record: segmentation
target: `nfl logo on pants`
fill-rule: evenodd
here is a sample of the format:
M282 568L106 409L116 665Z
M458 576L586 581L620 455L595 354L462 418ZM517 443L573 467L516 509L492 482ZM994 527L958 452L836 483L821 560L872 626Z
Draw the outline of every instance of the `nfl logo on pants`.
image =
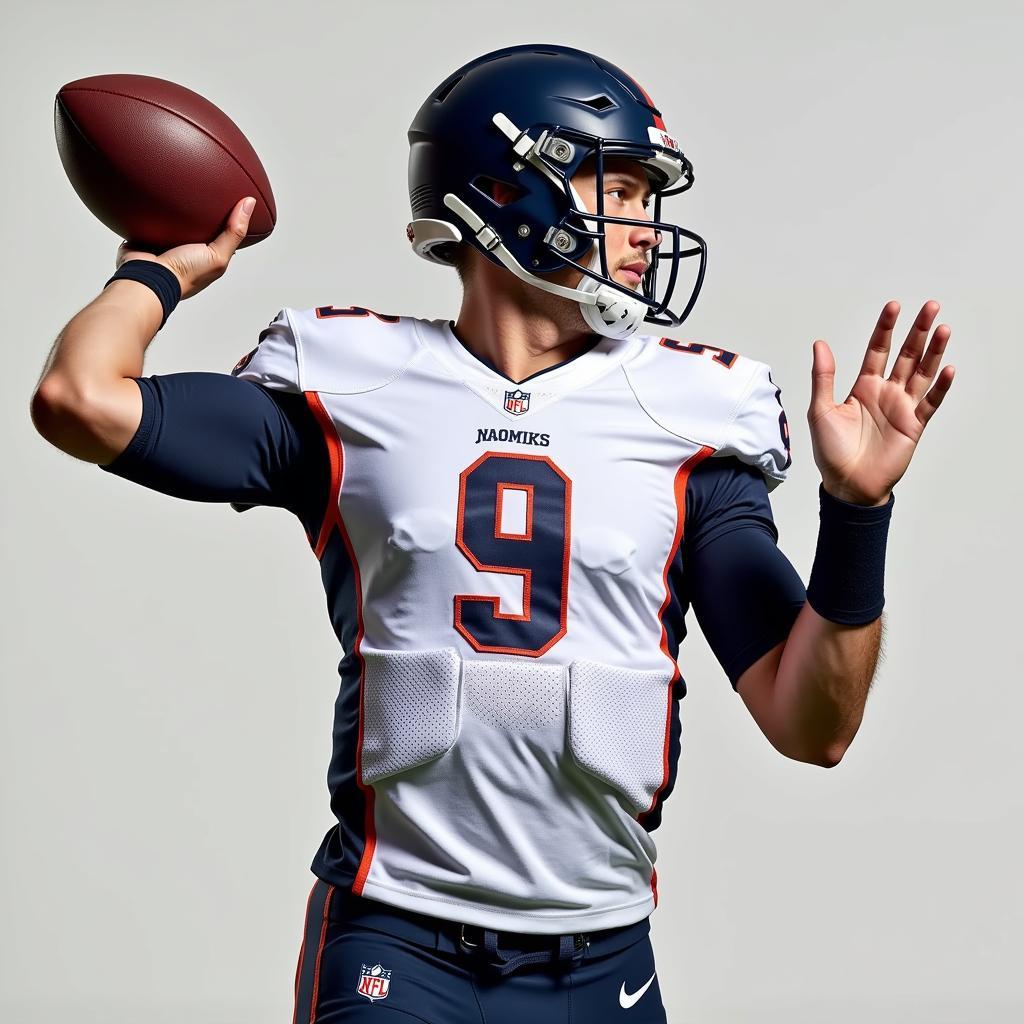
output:
M520 389L510 390L505 392L505 398L504 407L507 411L516 415L522 414L528 411L530 403L530 393L525 392Z
M361 967L361 972L357 988L357 992L372 1001L387 998L390 988L391 970L385 970L379 963L369 967L363 963Z

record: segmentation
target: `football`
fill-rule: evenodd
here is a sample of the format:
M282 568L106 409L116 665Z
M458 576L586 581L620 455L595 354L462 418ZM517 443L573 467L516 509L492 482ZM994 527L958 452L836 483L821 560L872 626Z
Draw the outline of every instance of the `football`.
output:
M144 75L113 74L83 78L64 85L56 96L54 117L57 148L65 171L74 188L89 210L119 237L158 253L180 244L211 241L224 229L228 215L239 200L249 195L257 199L242 248L267 238L276 224L276 206L268 177L253 147L232 120L209 100L176 83Z

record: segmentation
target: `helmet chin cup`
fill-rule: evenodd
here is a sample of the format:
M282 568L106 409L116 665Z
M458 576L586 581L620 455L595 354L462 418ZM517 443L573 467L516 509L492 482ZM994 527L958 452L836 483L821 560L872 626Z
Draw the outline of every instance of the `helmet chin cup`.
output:
M637 299L632 299L613 289L588 277L584 277L577 289L582 292L597 295L594 303L580 302L579 305L586 323L596 333L615 339L625 339L634 334L644 321L647 310L646 305Z
M595 333L615 339L625 339L634 334L642 324L648 311L646 305L638 299L634 299L584 274L576 290L587 295L595 296L594 300L578 302L585 321ZM600 271L600 258L598 246L595 242L588 270Z

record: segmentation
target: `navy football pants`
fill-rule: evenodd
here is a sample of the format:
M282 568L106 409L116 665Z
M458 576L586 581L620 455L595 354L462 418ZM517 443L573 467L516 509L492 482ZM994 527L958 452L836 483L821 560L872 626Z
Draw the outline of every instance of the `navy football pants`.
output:
M562 949L576 958L545 964L527 963L502 976L489 962L495 957L484 952L486 933L472 928L463 936L459 927L358 897L318 880L309 897L304 938L296 975L294 1024L500 1024L666 1024L647 922L591 935L589 947L563 939ZM552 936L515 947L499 932L497 959L505 961L541 945L548 951L559 949L559 937Z

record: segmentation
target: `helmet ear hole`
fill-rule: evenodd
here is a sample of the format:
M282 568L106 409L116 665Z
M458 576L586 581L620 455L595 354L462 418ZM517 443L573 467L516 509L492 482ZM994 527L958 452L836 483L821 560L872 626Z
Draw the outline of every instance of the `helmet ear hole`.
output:
M505 206L519 199L525 194L525 190L516 185L489 176L479 175L471 181L472 187L491 202L500 207Z

